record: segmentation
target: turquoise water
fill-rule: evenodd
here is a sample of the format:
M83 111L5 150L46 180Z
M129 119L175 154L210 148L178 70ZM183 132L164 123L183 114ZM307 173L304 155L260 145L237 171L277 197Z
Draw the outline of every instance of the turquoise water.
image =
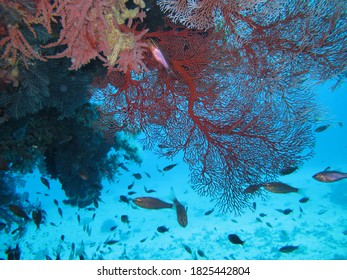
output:
M301 190L297 193L282 194L268 193L267 197L254 199L256 209L248 209L240 216L220 213L210 198L200 196L190 188L188 167L182 160L182 154L177 155L172 161L158 157L150 151L144 151L136 139L129 140L133 146L140 148L141 164L123 160L129 171L122 169L113 184L104 179L98 208L91 204L92 209L74 207L64 204L65 194L57 180L49 179L50 190L41 181L39 171L21 177L25 183L14 186L17 193L22 194L28 205L39 205L46 213L45 221L38 230L33 220L24 223L21 219L16 218L0 231L0 258L7 259L5 251L18 245L21 252L21 259L110 259L236 259L267 260L288 259L347 259L347 179L332 183L322 183L313 179L312 175L329 167L334 170L347 172L347 129L346 98L347 84L343 85L333 92L329 91L331 84L327 83L317 89L319 94L319 102L328 109L319 122L329 124L328 129L316 134L315 156L293 173L278 179ZM138 207L131 201L127 203L120 200L121 194L130 199L143 196L152 196L171 203L174 195L187 208L188 224L185 228L180 226L174 209L149 210ZM228 234L236 234L245 244L231 244ZM286 253L278 251L282 246L298 246L296 250ZM20 224L26 228L20 234L12 233ZM156 229L162 225L169 230L162 233ZM164 166L178 164L170 170L163 171ZM277 210L291 209L292 213L284 214ZM141 173L142 179L135 179L133 173ZM62 211L62 218L58 211L58 207L54 202L55 198ZM304 197L310 198L305 204L298 201ZM127 215L128 221L122 220L122 215ZM145 189L154 191L146 194ZM128 195L129 190L137 193ZM127 187L133 183L133 188Z

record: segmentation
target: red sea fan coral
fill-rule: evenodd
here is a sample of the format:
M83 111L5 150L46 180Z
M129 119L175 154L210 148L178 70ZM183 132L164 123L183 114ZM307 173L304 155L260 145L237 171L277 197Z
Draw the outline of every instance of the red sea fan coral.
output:
M231 10L234 3L229 3L235 1L219 1L199 0L201 1L193 0L158 0L158 4L164 12L168 13L170 18L175 22L179 22L183 24L189 28L198 29L202 30L210 28L214 26L214 22L216 15L217 9L222 6L227 7Z
M94 98L103 104L100 109L104 116L101 125L109 135L120 129L141 129L147 136L142 140L145 147L150 149L161 147L158 151L161 155L170 158L183 151L184 159L190 166L192 185L199 193L217 198L222 211L234 211L238 213L248 204L249 195L242 193L246 185L260 182L265 179L275 178L281 169L288 164L299 164L311 155L313 143L311 124L309 120L305 123L295 122L296 116L291 114L284 106L275 106L260 94L263 88L261 82L248 83L249 75L242 73L229 74L231 66L238 67L237 61L226 56L223 48L221 34L210 31L202 32L175 28L164 32L158 31L147 35L157 39L158 44L169 60L174 76L167 72L159 63L151 62L150 70L133 79L130 75L109 76L103 81L94 84L102 89L95 91ZM313 105L306 92L296 94L301 101L291 103L291 111L298 112ZM281 98L278 94L278 103ZM104 86L108 84L115 87Z

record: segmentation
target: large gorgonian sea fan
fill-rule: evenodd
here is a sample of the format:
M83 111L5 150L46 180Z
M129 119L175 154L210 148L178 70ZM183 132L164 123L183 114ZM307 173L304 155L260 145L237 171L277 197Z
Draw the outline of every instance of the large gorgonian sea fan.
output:
M146 134L143 143L145 148L156 149L159 154L169 158L183 152L184 161L190 165L192 187L201 194L216 198L221 211L240 213L248 206L253 196L243 192L248 185L276 178L280 170L289 165L298 165L311 156L314 141L312 127L314 114L308 114L305 121L298 117L301 111L314 107L312 96L295 81L295 77L280 72L277 82L292 84L291 88L284 92L276 91L270 96L264 94L265 89L262 79L250 79L249 73L241 71L243 66L236 60L228 60L220 47L220 34L209 32L188 31L183 29L151 33L159 39L161 48L170 58L170 62L175 73L174 77L159 66L134 78L130 74L112 73L105 79L97 79L94 84L95 89L93 98L102 104L100 109L104 116L100 125L110 136L115 131L124 129L133 130L139 128ZM230 67L233 62L234 71L220 71L225 68Z

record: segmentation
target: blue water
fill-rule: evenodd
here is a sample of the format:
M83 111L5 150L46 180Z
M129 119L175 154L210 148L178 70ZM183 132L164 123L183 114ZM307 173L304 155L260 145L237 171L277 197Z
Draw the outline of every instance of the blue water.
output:
M0 232L0 258L7 259L5 252L9 247L13 248L18 244L21 251L21 259L54 259L58 256L62 259L112 259L247 259L255 260L262 259L347 259L347 179L328 184L313 180L312 175L327 168L347 172L347 116L346 112L347 96L347 84L343 85L333 92L330 91L331 82L318 87L319 102L327 109L319 123L329 124L328 129L316 134L315 156L292 174L279 178L281 181L300 189L299 193L279 194L269 193L266 198L255 199L255 209L247 209L243 215L225 214L219 212L211 198L200 196L190 188L188 167L182 160L182 154L177 155L172 161L158 157L150 151L141 151L142 164L138 164L124 160L125 164L129 171L122 170L113 184L104 180L99 206L94 211L66 205L61 202L67 198L58 181L49 179L50 183L49 191L40 180L41 175L38 170L21 178L26 182L15 186L15 191L27 199L27 204L40 205L46 212L46 219L38 230L33 221L25 222L25 229L21 235L11 234L23 221L15 220ZM184 228L178 224L175 209L150 210L137 207L131 202L127 203L120 201L121 194L131 198L146 196L152 196L170 202L174 195L188 210L188 225ZM228 239L228 234L237 234L244 244L232 244ZM285 245L299 246L294 252L283 253L278 250ZM275 209L292 209L291 214L285 215ZM166 166L174 163L178 165L168 171L161 170ZM58 201L63 213L63 218L59 214L54 199ZM133 195L128 195L128 186L134 182ZM169 231L162 233L157 231L158 226L165 226ZM121 215L128 215L129 223L121 221ZM141 149L139 142L134 138L131 143ZM133 173L141 173L142 179L135 179ZM298 201L303 197L310 198L305 204ZM144 187L156 191L151 193L146 193ZM114 244L106 244L111 240L118 241ZM208 210L213 210L211 214L205 215Z

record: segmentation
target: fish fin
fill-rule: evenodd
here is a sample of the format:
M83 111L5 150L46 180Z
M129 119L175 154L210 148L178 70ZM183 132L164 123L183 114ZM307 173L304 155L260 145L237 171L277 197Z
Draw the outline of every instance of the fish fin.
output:
M170 190L170 198L174 203L178 201L175 194L173 187L171 185Z
M326 171L332 168L329 166L325 168L324 171Z

